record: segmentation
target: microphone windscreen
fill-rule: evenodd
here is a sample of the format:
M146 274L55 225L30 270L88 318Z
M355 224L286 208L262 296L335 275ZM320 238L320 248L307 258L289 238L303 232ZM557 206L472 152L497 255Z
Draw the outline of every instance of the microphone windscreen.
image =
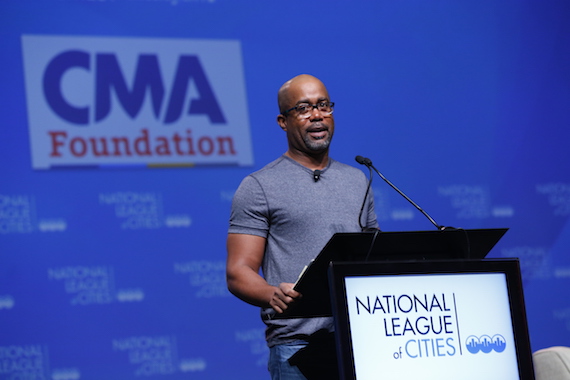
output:
M370 166L372 165L372 161L368 158L358 155L355 158L355 159L358 163L363 165Z
M363 156L357 155L355 158L356 162L360 164L365 164L365 158Z

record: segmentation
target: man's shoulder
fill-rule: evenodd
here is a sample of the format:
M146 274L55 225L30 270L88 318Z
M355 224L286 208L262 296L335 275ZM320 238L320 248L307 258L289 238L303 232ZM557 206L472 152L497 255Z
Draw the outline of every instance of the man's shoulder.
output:
M338 161L334 159L330 159L331 163L330 165L331 167L335 167L336 170L343 170L355 173L357 172L361 172L361 170L354 167L345 163Z
M284 171L295 170L296 165L289 159L284 155L271 162L267 164L260 169L248 175L255 178L262 178L266 176L272 176L279 172L280 174Z
M365 177L364 172L360 169L350 165L341 162L336 160L331 160L330 169L340 173L345 176L358 177Z

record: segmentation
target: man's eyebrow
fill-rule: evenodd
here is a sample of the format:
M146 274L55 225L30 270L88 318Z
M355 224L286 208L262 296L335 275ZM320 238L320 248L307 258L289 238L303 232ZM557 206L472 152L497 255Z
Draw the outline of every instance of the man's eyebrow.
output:
M311 102L307 99L305 100L299 100L296 104L296 105L303 104L311 104ZM316 103L319 103L325 101L329 101L328 97L321 97L323 98L319 98Z

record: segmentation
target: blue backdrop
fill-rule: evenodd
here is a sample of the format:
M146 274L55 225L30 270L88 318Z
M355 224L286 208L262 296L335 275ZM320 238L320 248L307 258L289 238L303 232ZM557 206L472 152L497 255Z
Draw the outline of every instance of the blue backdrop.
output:
M266 379L267 350L257 309L231 297L225 286L225 242L231 198L242 178L286 151L285 135L276 124L276 91L284 81L300 73L310 73L324 80L335 103L336 132L331 153L334 158L356 166L354 155L370 156L380 171L430 213L440 224L466 228L511 228L489 256L520 257L532 348L570 344L570 148L570 2L563 0L533 1L335 1L121 0L109 1L53 0L3 0L0 5L0 102L2 109L0 125L0 211L0 379L132 379L151 376L173 379ZM377 212L382 230L426 230L434 227L382 181L374 179ZM123 136L132 149L95 157L91 146ZM163 117L177 87L181 90L181 120L169 125ZM53 110L58 108L89 115L86 125L74 124ZM101 122L92 115L103 107L106 93L111 115ZM220 137L233 144L222 147ZM148 69L138 76L136 67Z

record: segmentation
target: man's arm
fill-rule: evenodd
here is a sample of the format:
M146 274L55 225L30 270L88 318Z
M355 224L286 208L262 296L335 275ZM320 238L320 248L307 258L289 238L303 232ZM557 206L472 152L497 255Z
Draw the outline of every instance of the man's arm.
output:
M256 306L265 307L272 307L277 313L281 313L287 309L289 304L301 295L292 288L294 284L288 283L282 283L277 287L269 285L259 273L265 250L266 239L258 236L243 234L233 234L229 233L227 240L227 254L226 276L228 288L231 293L246 302Z

